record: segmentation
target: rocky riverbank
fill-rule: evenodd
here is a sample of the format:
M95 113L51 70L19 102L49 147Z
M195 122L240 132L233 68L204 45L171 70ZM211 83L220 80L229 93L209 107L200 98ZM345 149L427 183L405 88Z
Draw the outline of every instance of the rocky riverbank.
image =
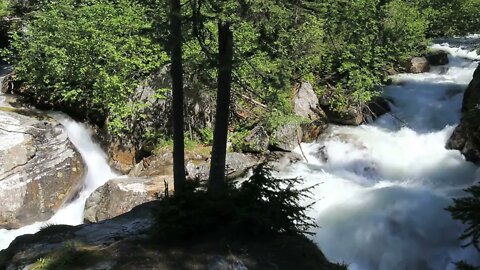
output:
M446 145L447 149L453 149L460 150L467 160L473 162L478 165L480 165L480 65L475 71L472 79L465 92L462 105L462 117L461 121L450 138Z
M47 220L66 202L73 198L81 188L84 171L84 165L78 152L69 140L64 128L54 119L45 114L22 108L14 107L10 105L17 103L16 98L9 96L0 96L0 200L2 204L0 211L0 228L17 228L38 221Z

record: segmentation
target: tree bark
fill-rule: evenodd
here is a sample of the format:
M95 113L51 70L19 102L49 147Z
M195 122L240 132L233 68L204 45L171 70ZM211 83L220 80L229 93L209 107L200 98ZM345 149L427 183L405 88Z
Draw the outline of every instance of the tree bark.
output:
M186 178L185 174L184 143L184 131L183 98L183 77L182 54L182 41L181 8L180 0L170 0L170 34L171 56L171 70L172 86L173 130L173 136L174 144L173 148L174 190L174 194L181 194L184 189Z
M209 178L209 191L216 192L221 191L226 185L225 178L226 151L228 130L230 107L231 84L232 78L233 46L233 35L231 31L229 22L220 22L218 24L218 38L219 42L218 67L216 110L214 133L210 171Z

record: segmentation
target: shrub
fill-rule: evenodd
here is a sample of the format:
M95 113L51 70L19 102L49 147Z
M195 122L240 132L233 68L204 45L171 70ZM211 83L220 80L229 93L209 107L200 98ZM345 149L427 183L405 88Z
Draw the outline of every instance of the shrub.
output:
M184 195L167 197L162 200L157 211L155 233L158 237L164 240L176 240L187 239L196 235L205 233L222 232L228 235L261 236L276 234L306 234L315 225L312 219L306 216L305 212L308 207L300 204L300 199L308 196L308 189L296 189L295 185L302 181L297 178L277 179L272 176L271 171L268 167L262 165L255 169L253 175L238 188L231 186L221 194L212 194L199 189L197 185L192 185L189 192Z
M82 1L66 0L51 2L28 23L25 29L14 34L10 56L14 64L17 77L26 84L28 94L38 100L42 100L52 104L70 104L86 114L93 112L111 116L110 124L112 129L119 129L123 127L122 117L133 113L138 106L129 102L130 95L140 80L162 65L167 57L148 35L152 30L152 25L145 15L146 9L132 0L106 1L94 0Z

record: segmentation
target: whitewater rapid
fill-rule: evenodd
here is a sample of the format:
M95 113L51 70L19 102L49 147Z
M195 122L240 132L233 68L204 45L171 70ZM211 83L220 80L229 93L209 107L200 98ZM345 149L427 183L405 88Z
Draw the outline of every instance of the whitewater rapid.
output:
M7 248L10 243L18 236L37 232L43 227L55 224L78 225L83 223L83 211L86 200L91 193L97 188L104 184L107 180L120 176L112 170L108 164L107 160L107 156L97 143L92 140L92 134L86 125L75 121L63 114L59 113L51 113L49 114L64 126L70 140L81 155L85 164L86 172L82 190L74 200L68 203L63 207L51 218L45 222L39 222L13 230L0 229L0 250ZM0 102L3 96L0 93Z
M463 189L473 184L480 176L479 168L471 163L466 161L459 151L446 150L444 146L460 119L460 110L464 91L472 76L480 58L477 53L443 44L432 48L449 51L450 66L435 67L429 73L417 74L401 74L394 77L395 84L385 88L384 96L392 101L392 114L386 114L372 123L358 127L348 127L332 126L318 142L302 146L308 161L296 164L281 172L281 176L295 176L304 178L306 187L320 184L312 190L313 200L318 201L309 212L319 226L313 239L330 260L349 264L349 270L432 270L455 269L453 262L464 260L480 265L479 254L472 248L461 248L462 243L458 239L465 226L454 221L444 209L452 203L452 198L464 195Z

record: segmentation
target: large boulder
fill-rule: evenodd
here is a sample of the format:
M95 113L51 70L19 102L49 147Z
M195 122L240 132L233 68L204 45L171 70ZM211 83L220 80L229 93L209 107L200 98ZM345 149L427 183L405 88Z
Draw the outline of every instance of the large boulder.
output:
M266 236L260 239L241 235L228 235L223 232L202 233L185 241L162 241L152 235L156 230L155 217L159 201L144 204L121 216L97 223L76 226L56 225L50 226L37 233L18 237L7 249L0 251L0 269L45 269L46 265L51 269L121 269L126 270L149 269L173 270L180 269L191 270L195 269L216 270L272 269L285 270L301 269L306 270L320 269L329 270L345 269L345 267L329 262L315 243L303 236L288 235Z
M294 121L292 122L278 126L272 133L270 136L270 149L284 151L291 151L297 147L301 141L303 137L302 128L300 124Z
M407 66L406 67L408 72L413 73L420 73L427 72L430 70L430 66L428 61L426 57L414 57L407 62Z
M357 126L363 123L364 122L364 118L363 111L361 107L358 107L352 106L342 111L338 111L334 109L330 108L330 106L325 106L323 109L328 117L328 121L331 123L341 125L346 125Z
M321 109L318 97L315 92L312 85L309 83L303 82L297 88L293 100L293 110L295 115L302 117L309 120L300 124L301 134L300 140L303 142L310 142L315 141L318 136L325 130L328 128L328 119L324 111ZM291 145L297 145L297 138L290 139ZM291 130L296 131L296 128ZM294 135L298 135L298 131L297 133Z
M293 110L295 115L301 116L305 118L315 120L319 118L323 113L320 107L318 97L314 91L313 87L310 83L304 82L299 85L296 89L295 94L293 98Z
M432 66L446 65L450 63L449 62L448 53L444 51L438 50L439 51L435 51L429 52L426 56L426 58L429 64Z
M262 156L250 154L232 152L226 154L226 173L227 179L232 180L241 177L245 176L248 170L258 165L263 162L264 158ZM188 161L186 167L187 175L189 179L194 179L202 181L207 181L209 176L210 162L209 158L202 160L192 160Z
M28 111L5 106L0 108L0 200L3 204L0 208L0 228L17 228L34 222L48 219L67 201L74 197L81 187L84 170L84 166L81 157L69 140L64 128L55 120L45 115L39 115Z
M473 78L465 92L462 107L462 117L461 121L446 144L446 148L460 150L467 160L480 165L480 65L474 72Z
M136 206L157 199L166 193L173 192L173 177L170 175L159 176L147 178L132 178L132 177L112 179L94 191L89 197L86 202L84 212L84 218L85 222L97 222L116 217L131 210Z
M240 147L243 152L252 153L263 153L267 152L270 142L269 134L267 132L266 128L260 125L253 128L247 135L241 143L240 141Z

